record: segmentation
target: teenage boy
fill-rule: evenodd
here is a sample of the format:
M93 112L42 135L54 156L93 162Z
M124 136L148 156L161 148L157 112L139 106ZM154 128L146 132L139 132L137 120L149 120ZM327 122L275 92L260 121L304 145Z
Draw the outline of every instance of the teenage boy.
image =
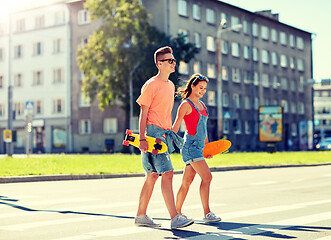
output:
M159 72L147 81L143 86L141 90L141 94L137 101L141 108L139 120L139 133L140 139L139 149L141 150L142 164L146 173L146 177L140 194L137 215L135 218L135 224L152 227L158 227L162 225L154 222L151 218L146 215L147 208L153 191L156 180L161 176L161 188L163 197L167 208L171 218L171 229L175 229L188 226L194 223L193 219L188 219L185 215L179 214L176 210L174 198L172 182L173 178L173 168L169 154L173 150L172 139L179 148L182 142L181 138L171 131L172 125L172 117L171 113L174 103L175 85L168 79L169 75L175 71L176 62L171 48L167 46L159 49L154 53L154 60ZM147 152L148 146L145 137L146 135L157 138L161 138L168 146L168 150L166 153L155 155Z

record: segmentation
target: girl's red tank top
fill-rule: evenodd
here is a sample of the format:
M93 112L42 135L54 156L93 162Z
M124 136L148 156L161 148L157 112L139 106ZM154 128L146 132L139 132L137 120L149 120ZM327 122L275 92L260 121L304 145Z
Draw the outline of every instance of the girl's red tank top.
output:
M187 101L191 106L192 110L193 111L189 114L184 116L184 119L183 117L186 126L187 132L187 134L191 135L195 135L196 134L196 130L198 123L199 118L199 114L198 112L192 104ZM203 106L204 108L200 113L205 116L207 116L207 113L205 107Z

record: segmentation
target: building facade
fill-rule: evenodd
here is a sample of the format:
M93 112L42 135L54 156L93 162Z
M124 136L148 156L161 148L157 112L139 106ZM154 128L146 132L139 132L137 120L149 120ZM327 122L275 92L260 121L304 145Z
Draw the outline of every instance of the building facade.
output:
M179 33L186 35L186 40L195 44L200 51L190 63L179 62L179 70L182 79L187 79L194 73L198 72L207 76L210 81L204 99L209 111L208 131L210 141L223 136L232 141L231 151L255 151L264 150L266 144L259 141L258 106L279 105L283 106L283 141L276 144L279 150L294 150L305 149L300 142L300 127L312 121L314 117L312 102L312 86L308 80L312 78L312 58L311 33L280 22L277 15L270 11L252 12L215 0L141 0L152 18L150 23L166 34L175 36ZM12 18L12 36L9 35L8 22L0 21L0 153L5 153L5 146L2 139L2 130L7 128L8 92L8 49L11 42L11 84L13 88L13 102L15 117L13 124L16 132L15 153L24 152L25 140L25 118L24 111L26 103L32 101L34 106L33 127L33 151L38 152L118 152L122 150L123 133L128 126L127 116L120 103L103 111L99 110L97 101L90 103L83 95L81 90L83 77L77 64L77 47L88 43L88 36L101 26L101 19L91 23L88 12L83 8L83 0L58 1L58 3L13 13ZM224 24L220 37L220 53L217 52L217 32L222 20ZM220 137L218 115L222 112L221 136ZM173 113L174 117L177 107L180 102L176 102ZM134 116L136 127L138 117ZM221 97L218 102L218 92Z
M326 137L331 137L331 79L323 79L320 84L315 84L314 87L314 119L315 125L314 123L315 128L314 131L316 140L318 141L323 139Z

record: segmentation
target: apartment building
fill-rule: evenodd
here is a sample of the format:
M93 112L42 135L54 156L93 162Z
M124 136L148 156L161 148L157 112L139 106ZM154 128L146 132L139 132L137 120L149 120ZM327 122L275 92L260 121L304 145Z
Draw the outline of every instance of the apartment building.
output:
M280 22L277 15L269 11L251 12L217 0L160 0L142 2L152 16L151 23L160 30L175 37L179 33L187 34L187 41L192 42L201 50L194 60L188 63L180 63L179 71L184 79L188 79L191 74L199 72L207 76L210 80L204 99L209 109L209 140L217 140L217 91L219 91L217 83L217 50L216 46L217 32L220 22L224 19L226 23L225 28L232 28L222 30L221 39L221 48L222 108L223 115L222 134L233 142L232 150L242 151L263 150L266 144L259 142L258 131L258 108L262 105L282 105L284 114L283 141L276 144L279 150L287 149L287 145L290 140L294 143L292 149L296 150L300 148L299 137L299 126L301 122L312 122L312 96L311 85L307 84L308 79L312 79L312 60L311 33ZM236 28L240 23L242 28Z
M40 6L26 10L13 12L9 22L9 16L0 22L0 133L7 128L8 110L8 85L13 86L13 113L15 118L13 122L13 129L16 133L16 140L14 144L14 153L21 153L25 152L26 133L25 128L25 110L27 102L32 102L34 107L32 124L33 128L33 152L58 152L71 151L71 128L70 124L71 110L70 102L71 98L70 85L71 80L70 71L70 32L68 7L64 2L50 5ZM5 153L5 147L1 136L0 145L0 153ZM11 61L11 74L10 79L8 71L9 61ZM11 51L11 57L9 60L9 46ZM8 34L10 29L12 34Z
M322 139L325 137L331 137L331 79L322 79L320 84L314 84L314 124L315 128L314 130L315 138L318 140Z

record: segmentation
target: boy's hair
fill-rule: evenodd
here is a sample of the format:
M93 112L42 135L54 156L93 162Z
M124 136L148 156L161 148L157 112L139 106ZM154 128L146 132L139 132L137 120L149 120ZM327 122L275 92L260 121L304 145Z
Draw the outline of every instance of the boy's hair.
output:
M201 81L205 81L207 83L209 82L208 78L201 74L197 73L194 73L187 82L185 86L183 86L178 89L177 96L182 97L183 100L187 99L191 94L192 92L192 85L195 86Z
M156 50L154 54L154 61L156 65L157 63L157 61L161 58L159 57L165 54L170 53L172 54L173 52L172 48L168 46L164 46L166 47L162 47Z

